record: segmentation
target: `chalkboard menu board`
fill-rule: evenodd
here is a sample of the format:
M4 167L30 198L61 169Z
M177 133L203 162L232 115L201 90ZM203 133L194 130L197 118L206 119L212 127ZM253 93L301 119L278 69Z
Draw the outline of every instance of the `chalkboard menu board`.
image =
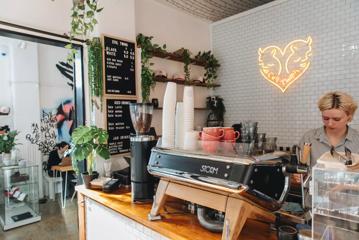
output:
M114 38L113 37L103 36L104 50L104 70L105 90L105 94L116 95L132 96L136 96L136 89L135 66L135 52L136 48L135 43Z
M130 102L136 102L136 100L126 100L110 99L106 99L106 116L107 120L106 122L107 126L107 130L109 134L109 141L108 139L110 154L112 155L125 153L130 152L130 133L135 133L130 116L129 105Z

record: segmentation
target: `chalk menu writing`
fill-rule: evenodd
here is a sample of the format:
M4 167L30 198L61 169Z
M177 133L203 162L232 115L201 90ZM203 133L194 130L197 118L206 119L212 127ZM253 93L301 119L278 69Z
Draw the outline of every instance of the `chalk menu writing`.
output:
M136 96L136 90L135 67L135 43L113 38L104 35L104 68L105 90L105 94L120 95L132 95Z
M109 134L109 138L108 143L111 156L112 155L126 153L130 151L130 134L135 133L130 116L129 105L130 102L136 102L136 100L126 100L106 99L106 106L107 126L107 130Z

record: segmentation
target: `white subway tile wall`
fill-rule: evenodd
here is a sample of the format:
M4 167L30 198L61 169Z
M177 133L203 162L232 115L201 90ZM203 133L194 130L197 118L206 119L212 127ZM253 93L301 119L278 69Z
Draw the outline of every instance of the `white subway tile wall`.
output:
M223 97L227 112L225 114L225 124L230 125L247 120L252 120L260 122L258 132L265 132L269 136L278 136L278 146L288 146L298 143L303 133L309 129L322 126L320 114L316 104L320 96L329 91L336 90L344 91L350 94L359 102L359 0L278 0L212 25L212 42L214 53L221 63L218 81L222 86L214 90L215 94ZM297 39L305 39L309 36L313 37L313 54L311 64L306 72L283 93L276 87L263 78L259 70L257 49L272 45L276 45L283 48L291 41ZM359 113L357 113L352 123L353 127L358 129L359 123Z

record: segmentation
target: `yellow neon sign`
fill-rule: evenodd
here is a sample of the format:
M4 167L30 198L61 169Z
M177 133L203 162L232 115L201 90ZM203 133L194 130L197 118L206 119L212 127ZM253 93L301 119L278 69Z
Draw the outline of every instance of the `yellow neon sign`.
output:
M310 66L312 53L312 39L309 35L306 40L300 39L295 40L287 44L283 50L277 46L272 45L264 48L265 49L259 48L258 51L258 60L260 68L260 72L264 78L274 85L278 87L284 93L290 85L294 83L297 79L301 77L308 68Z

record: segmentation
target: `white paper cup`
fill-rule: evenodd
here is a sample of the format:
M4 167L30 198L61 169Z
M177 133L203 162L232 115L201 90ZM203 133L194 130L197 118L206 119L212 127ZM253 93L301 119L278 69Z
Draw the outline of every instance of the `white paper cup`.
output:
M194 151L198 149L198 140L199 132L197 131L188 131L190 132L185 132L184 140L184 144L183 149L186 150Z

